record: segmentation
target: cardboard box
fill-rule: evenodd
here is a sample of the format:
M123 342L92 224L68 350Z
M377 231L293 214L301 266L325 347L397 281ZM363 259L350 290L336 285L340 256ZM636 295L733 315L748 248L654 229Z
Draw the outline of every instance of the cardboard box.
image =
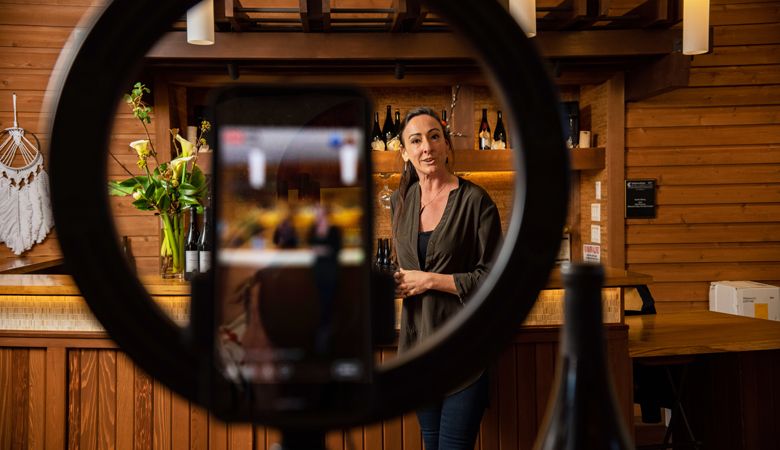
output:
M726 313L750 317L780 321L780 287L749 281L718 281L711 283L709 294L709 303L711 311Z

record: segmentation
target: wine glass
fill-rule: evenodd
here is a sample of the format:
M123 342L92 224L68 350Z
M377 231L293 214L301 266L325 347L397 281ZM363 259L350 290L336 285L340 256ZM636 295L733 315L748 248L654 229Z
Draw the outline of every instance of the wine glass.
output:
M383 180L383 185L382 189L377 193L378 201L380 206L386 209L391 209L391 198L393 191L388 185L388 180L392 174L390 173L380 173L379 175Z

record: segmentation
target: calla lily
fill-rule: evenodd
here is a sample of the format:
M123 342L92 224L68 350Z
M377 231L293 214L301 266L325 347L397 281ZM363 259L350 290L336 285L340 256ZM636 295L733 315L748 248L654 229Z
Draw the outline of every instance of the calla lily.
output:
M137 140L130 143L130 147L134 149L140 158L145 159L150 155L149 144L150 146L150 141L145 139L143 140Z
M173 171L173 178L178 180L181 176L182 170L190 160L194 159L194 154L189 156L185 156L179 157L175 159L170 162L170 166Z
M181 156L184 157L188 157L194 154L195 145L186 139L182 137L178 134L176 134L175 138L180 144L182 149Z

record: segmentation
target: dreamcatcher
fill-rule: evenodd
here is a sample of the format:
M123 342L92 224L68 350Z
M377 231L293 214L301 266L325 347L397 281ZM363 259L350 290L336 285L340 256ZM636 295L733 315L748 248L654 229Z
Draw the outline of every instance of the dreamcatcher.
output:
M25 129L18 127L16 104L16 94L13 93L14 126L0 132L0 242L4 242L17 256L28 250L35 244L43 241L53 226L53 220L50 201L48 176L43 167L43 159L38 138L32 133L25 134ZM27 137L32 136L34 143Z

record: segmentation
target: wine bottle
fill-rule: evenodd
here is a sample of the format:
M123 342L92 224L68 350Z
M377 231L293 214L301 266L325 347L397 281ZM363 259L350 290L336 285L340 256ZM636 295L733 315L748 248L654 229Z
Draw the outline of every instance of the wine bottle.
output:
M447 117L447 112L445 108L444 110L443 108L441 118L443 128L444 126L445 131L448 129L449 125Z
M385 117L382 129L382 135L386 145L391 141L395 134L394 131L394 127L392 115L391 105L387 105L386 110L386 117Z
M377 238L377 249L374 264L374 269L377 273L382 271L382 263L384 251L384 238Z
M499 109L497 112L497 120L493 138L492 149L507 149L507 136L503 122L502 117L502 113Z
M122 252L132 272L132 273L136 273L137 269L135 259L131 249L129 238L128 236L122 236Z
M379 151L385 151L385 144L379 124L379 113L375 111L374 122L371 137L371 146L372 150Z
M389 237L385 241L385 269L388 273L392 275L396 271L397 267L393 261L391 241Z
M196 209L193 207L189 207L190 215L189 228L185 243L185 279L190 280L200 271L199 267L199 241L200 235L198 230L197 215Z
M401 146L400 135L401 128L400 119L400 110L397 109L395 113L395 118L392 124L392 128L391 132L392 136L386 143L386 149L390 151L396 151L400 150Z
M604 276L603 267L595 264L563 264L562 271L565 290L564 307L564 320L554 392L534 448L538 450L579 449L633 449L617 404L610 373L607 368L602 326L601 288Z
M210 197L203 209L203 226L198 243L199 263L199 271L202 273L209 271L211 267L211 254L213 246L212 237L212 228L209 203L210 203Z
M479 150L491 150L491 138L490 127L488 123L487 116L487 109L482 109L482 116L478 132L479 142Z

